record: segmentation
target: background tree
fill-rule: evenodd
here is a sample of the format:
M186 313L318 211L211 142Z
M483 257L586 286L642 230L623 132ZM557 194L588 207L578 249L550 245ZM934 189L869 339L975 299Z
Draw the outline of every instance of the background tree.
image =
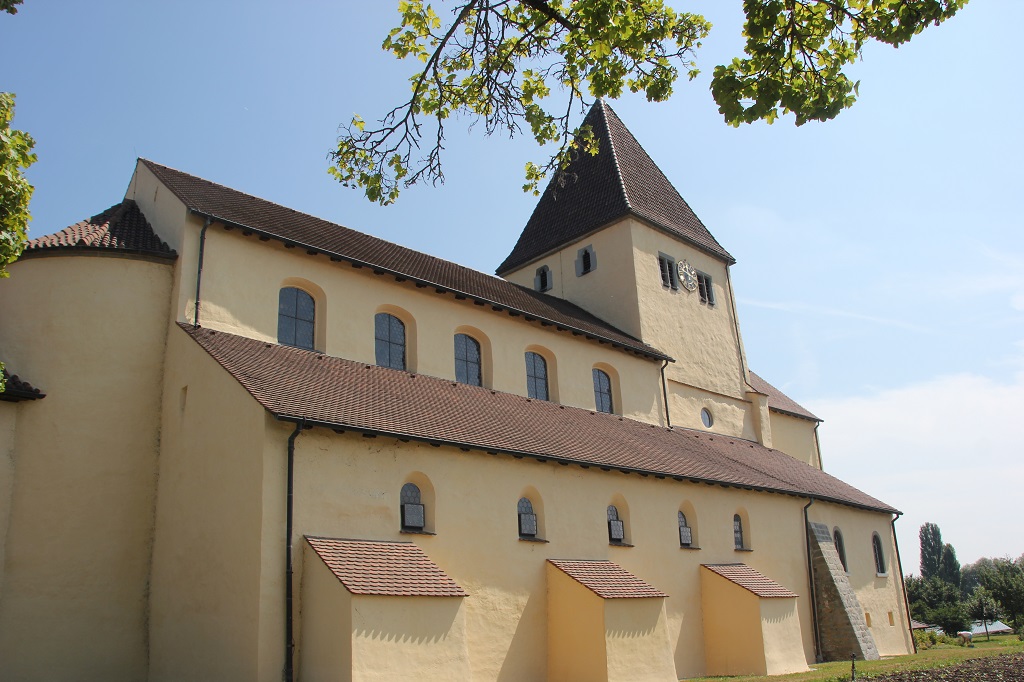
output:
M970 619L962 601L959 588L937 577L928 578L908 576L905 580L912 618L922 622L939 626L948 634L952 635L968 626Z
M400 23L385 39L382 47L400 59L413 58L424 64L412 77L411 98L390 111L371 129L355 115L330 154L332 174L345 186L362 188L368 199L386 204L396 200L400 189L423 181L444 182L441 161L445 120L460 114L482 122L487 135L500 130L512 136L527 128L539 144L556 143L559 149L545 164L527 164L525 189L537 193L540 181L551 171L562 171L574 154L599 152L589 130L574 130L573 117L587 108L587 98L618 98L625 89L642 93L651 101L668 100L681 71L691 79L698 74L693 55L712 26L701 15L673 10L662 0L462 0L451 4L450 19L444 21L425 0L400 0ZM951 18L968 0L742 0L745 14L743 55L714 68L711 91L727 124L737 125L793 113L796 125L831 119L855 102L858 86L843 70L860 58L865 44L873 40L898 47L928 26ZM561 95L553 104L547 101L555 89Z
M978 586L965 602L965 606L967 613L972 619L983 622L985 629L987 640L990 640L988 627L989 623L994 621L1001 617L1002 607L988 591L983 587Z
M938 575L943 549L943 544L940 530L937 524L927 522L919 528L920 552L920 573L923 578L930 578Z
M15 99L12 93L0 92L0 278L9 277L6 266L16 260L23 250L27 237L27 226L30 218L28 206L33 189L22 172L37 160L32 151L35 141L27 134L9 127L13 119ZM23 0L0 0L0 11L17 14L17 7ZM0 391L4 391L3 364L0 361Z
M961 578L961 570L959 562L957 559L955 550L952 545L947 543L942 548L937 577L946 582L960 588Z

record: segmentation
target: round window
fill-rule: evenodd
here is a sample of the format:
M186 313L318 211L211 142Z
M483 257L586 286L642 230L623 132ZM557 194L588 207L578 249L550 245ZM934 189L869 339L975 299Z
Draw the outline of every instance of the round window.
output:
M710 428L713 424L713 418L711 412L706 408L701 409L701 418L703 423L706 428Z

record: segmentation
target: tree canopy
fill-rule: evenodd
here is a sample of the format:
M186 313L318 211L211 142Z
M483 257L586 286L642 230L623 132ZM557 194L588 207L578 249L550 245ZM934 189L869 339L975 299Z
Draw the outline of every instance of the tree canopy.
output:
M345 186L361 188L369 200L388 205L398 197L401 188L424 182L444 182L441 158L445 136L444 123L454 115L482 122L485 133L502 132L512 136L527 130L541 146L553 142L559 148L547 162L527 164L525 190L538 193L539 183L550 173L563 171L575 153L599 153L591 131L574 128L573 120L587 108L589 98L617 98L627 89L652 101L668 100L682 72L691 80L698 74L695 55L712 26L702 15L675 10L662 0L459 0L451 4L445 20L425 0L399 0L400 23L385 37L382 48L400 59L412 58L423 64L411 78L412 95L370 127L358 114L345 126L331 155L333 176ZM714 68L710 90L726 123L736 126L792 113L796 124L832 119L855 102L859 85L843 71L861 57L863 46L872 40L899 47L928 26L951 18L969 0L742 0L745 15L743 55Z
M943 544L940 529L936 523L927 522L919 528L920 552L920 573L923 578L930 578L938 574L940 564L943 551Z

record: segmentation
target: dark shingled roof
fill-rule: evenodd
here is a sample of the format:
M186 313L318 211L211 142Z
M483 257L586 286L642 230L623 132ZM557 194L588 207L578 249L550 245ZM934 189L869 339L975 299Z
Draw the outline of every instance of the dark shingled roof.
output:
M628 598L660 598L670 596L658 590L620 566L608 560L561 560L549 559L548 561L570 577L603 599Z
M750 371L750 384L755 390L768 396L767 402L769 409L810 420L821 422L822 420L798 404L779 390L752 371Z
M667 359L667 355L627 334L571 303L466 267L425 254L270 202L143 159L142 163L194 213L242 228L339 259L371 267L415 282L455 293L496 308L552 324L558 329L576 332L649 357Z
M174 259L177 254L157 236L134 200L126 199L121 202L90 218L74 224L56 233L30 240L25 250L26 254L59 249L116 251Z
M747 590L762 598L794 598L799 596L790 590L745 564L736 563L734 564L702 564L703 567Z
M712 255L731 263L736 261L714 238L667 178L604 100L598 100L584 119L583 125L590 125L599 142L598 155L580 154L569 166L564 187L554 178L542 196L513 250L497 270L497 274L505 274L570 243L611 222L627 215L634 215Z
M5 385L4 390L0 392L0 401L4 401L15 402L23 400L34 400L44 398L45 394L38 388L34 387L28 382L21 379L16 375L11 375L5 367L2 372Z
M417 545L406 542L392 542L340 539L311 536L306 536L306 541L349 592L360 595L446 597L467 597L467 593L430 559Z
M713 482L743 488L781 492L886 512L897 510L833 477L783 453L749 441L687 429L661 427L613 415L575 408L441 379L384 368L225 333L179 325L273 415L286 420L484 450L621 470L643 472L689 480Z

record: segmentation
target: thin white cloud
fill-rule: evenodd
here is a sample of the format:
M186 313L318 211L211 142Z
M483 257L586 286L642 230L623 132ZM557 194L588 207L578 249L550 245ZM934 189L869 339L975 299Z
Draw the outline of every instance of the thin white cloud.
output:
M1020 525L1022 491L1024 487L1024 452L1019 435L1024 409L1024 374L1017 374L1004 383L973 374L960 374L862 397L813 401L817 412L826 420L821 429L824 464L828 472L906 512L897 525L905 572L918 572L919 561L918 527L928 521L939 524L945 541L953 544L963 564L984 556L1018 556L1024 553L1024 533Z
M926 334L934 333L933 329L899 319L876 316L845 310L796 302L768 301L737 297L738 303L748 306L798 314L804 314L845 318L869 322L880 325L894 327Z

